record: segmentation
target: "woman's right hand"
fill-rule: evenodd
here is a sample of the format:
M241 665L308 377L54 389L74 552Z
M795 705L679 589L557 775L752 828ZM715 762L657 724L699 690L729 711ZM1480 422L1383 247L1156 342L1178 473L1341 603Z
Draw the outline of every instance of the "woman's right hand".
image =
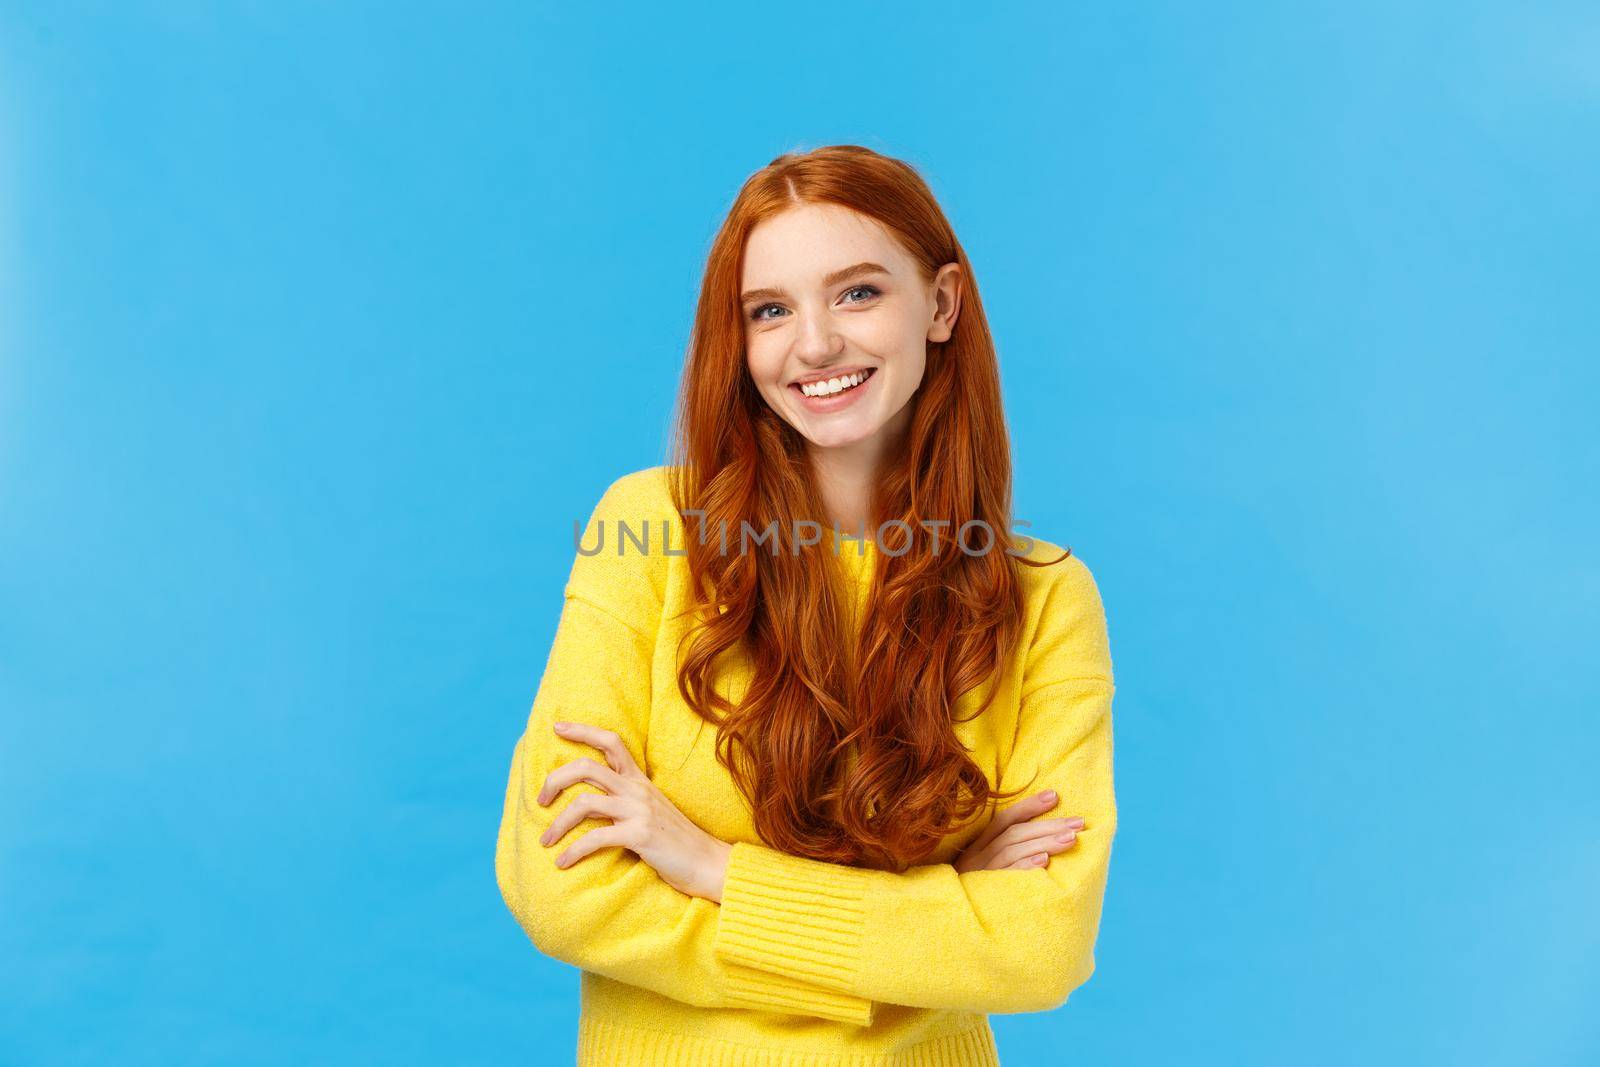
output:
M1046 791L997 812L988 825L951 863L960 873L977 870L1024 869L1039 868L1048 864L1048 855L1074 847L1077 832L1086 826L1081 816L1046 819L1037 818L1054 807L1057 799L1054 791Z

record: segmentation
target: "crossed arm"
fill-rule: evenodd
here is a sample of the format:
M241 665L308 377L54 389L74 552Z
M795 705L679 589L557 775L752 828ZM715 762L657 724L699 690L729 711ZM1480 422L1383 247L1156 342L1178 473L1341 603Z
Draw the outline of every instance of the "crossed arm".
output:
M547 774L573 759L596 754L594 748L556 736L551 725L560 720L585 722L617 732L636 759L643 757L643 708L636 707L639 692L647 692L651 641L599 606L569 593L528 724L514 751L497 846L496 875L506 904L534 944L545 954L590 971L704 1008L739 1007L814 1016L867 1026L872 1019L870 999L798 977L747 965L716 951L720 905L674 888L630 850L602 848L565 869L554 866L561 848L544 846L539 839L566 804L585 792L602 792L586 781L571 785L557 802L543 807L536 801ZM568 831L567 840L610 823L602 819L585 819Z
M699 1006L759 1009L870 1026L877 1002L998 1014L1056 1008L1091 975L1116 816L1112 771L1111 677L1100 598L1086 569L1073 559L1076 570L1047 609L1059 614L1020 706L1018 732L1000 787L1057 790L1060 811L1085 816L1076 846L1037 869L958 872L948 864L930 864L895 873L822 862L739 840L731 846L721 904L673 888L634 853L620 847L597 850L564 870L553 863L560 850L538 841L566 802L598 787L579 781L547 808L535 800L549 772L596 750L553 733L557 720L585 722L614 731L642 762L654 636L600 586L584 584L577 564L527 726L513 755L496 853L497 878L508 907L539 950L574 966ZM570 829L570 838L609 823L588 818Z

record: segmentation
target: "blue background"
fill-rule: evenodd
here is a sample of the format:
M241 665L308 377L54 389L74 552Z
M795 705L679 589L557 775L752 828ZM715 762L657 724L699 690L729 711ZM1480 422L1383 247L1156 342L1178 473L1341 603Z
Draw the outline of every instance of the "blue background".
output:
M625 5L5 4L0 24L0 1059L4 1064L565 1063L575 1047L577 971L537 954L499 898L492 859L507 770L557 621L575 520L615 476L659 462L709 237L745 176L785 149L856 141L923 169L969 251L1001 355L1017 472L1016 514L1090 564L1106 601L1116 665L1119 829L1095 976L1057 1013L993 1018L1006 1064L1574 1064L1600 1057L1600 740L1596 252L1600 250L1600 13L1592 4L1342 3L701 6L677 12Z

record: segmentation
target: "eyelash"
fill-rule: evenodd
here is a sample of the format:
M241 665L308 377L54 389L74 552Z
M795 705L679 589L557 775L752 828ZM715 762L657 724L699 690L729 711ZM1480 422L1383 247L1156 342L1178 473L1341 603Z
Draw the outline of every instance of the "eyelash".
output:
M849 288L844 292L849 293L859 290L867 290L870 295L867 300L882 294L882 290L871 284L860 284ZM772 303L767 303L752 309L749 316L752 321L772 321L762 318L761 314L765 309L780 306Z

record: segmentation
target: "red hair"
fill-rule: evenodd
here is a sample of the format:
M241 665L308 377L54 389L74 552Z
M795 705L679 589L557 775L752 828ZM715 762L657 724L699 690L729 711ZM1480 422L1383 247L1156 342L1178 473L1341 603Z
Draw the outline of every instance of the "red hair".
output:
M926 859L944 837L983 813L991 799L1016 795L995 791L954 733L955 700L996 675L1018 641L1024 605L1016 565L1049 566L999 549L1010 541L1011 463L995 349L967 257L929 188L913 166L861 146L839 145L781 155L746 181L709 248L673 429L672 497L679 511L704 513L685 527L686 560L699 616L679 661L678 688L695 713L718 726L717 755L748 800L762 841L782 851L832 862L900 871ZM825 517L802 436L765 403L747 369L739 290L747 238L759 223L801 203L842 205L877 221L903 246L928 284L942 264L958 262L963 293L952 337L931 344L903 450L887 461L870 509L882 536L856 642L847 641L846 609L824 536L822 551L797 548L796 521ZM738 645L754 665L749 688L736 703L716 690L718 657ZM994 534L993 549L975 555L950 546L950 538L970 520L982 520ZM721 551L719 530L738 546L742 521L761 532L775 521L779 539L768 549ZM933 553L922 519L946 520Z

